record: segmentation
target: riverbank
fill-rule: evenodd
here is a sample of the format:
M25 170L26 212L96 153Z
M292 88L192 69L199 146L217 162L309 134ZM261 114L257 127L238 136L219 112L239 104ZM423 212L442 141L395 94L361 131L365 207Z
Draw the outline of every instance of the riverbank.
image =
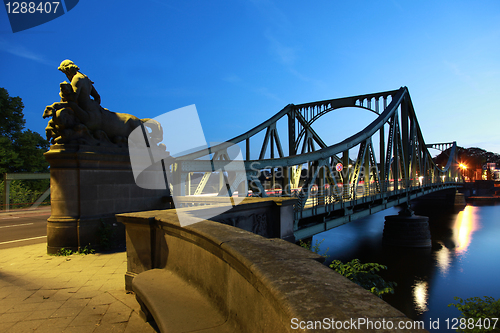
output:
M475 203L491 203L500 202L500 196L492 195L494 196L471 196L466 199L467 202L470 203L474 204Z
M470 183L466 183L462 191L468 203L491 203L500 202L500 182L490 181L477 181Z

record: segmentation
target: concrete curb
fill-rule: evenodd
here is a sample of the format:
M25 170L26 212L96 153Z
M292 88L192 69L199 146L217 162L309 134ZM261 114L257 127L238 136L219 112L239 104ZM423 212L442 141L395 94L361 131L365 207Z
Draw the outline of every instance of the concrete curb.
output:
M0 212L0 217L5 216L12 216L27 215L45 213L51 212L51 207L49 206L42 206L44 207L39 207L35 209L12 209L8 211L2 210Z

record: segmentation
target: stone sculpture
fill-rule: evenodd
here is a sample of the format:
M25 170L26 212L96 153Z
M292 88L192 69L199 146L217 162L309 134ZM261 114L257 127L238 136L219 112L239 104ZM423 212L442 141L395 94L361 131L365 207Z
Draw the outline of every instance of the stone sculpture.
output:
M137 127L144 123L151 130L146 132L149 137L149 142L155 145L162 141L163 133L160 123L148 118L141 119L129 114L112 112L100 105L100 97L93 85L92 81L84 74L80 72L78 67L70 60L63 60L58 69L64 73L70 82L60 82L60 101L46 107L42 118L52 117L46 128L47 139L53 144L79 144L122 147L127 146L129 134Z

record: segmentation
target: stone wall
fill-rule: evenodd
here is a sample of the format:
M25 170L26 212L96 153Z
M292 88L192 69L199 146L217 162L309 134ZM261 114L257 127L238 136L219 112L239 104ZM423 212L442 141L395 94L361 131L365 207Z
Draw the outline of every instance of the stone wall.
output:
M133 278L146 271L156 268L170 271L204 293L225 318L241 332L294 332L296 324L302 326L301 332L323 331L306 327L317 321L356 321L360 318L374 322L390 321L396 329L399 322L411 322L407 317L374 295L321 264L322 257L289 242L274 238L265 238L235 227L207 220L181 227L176 216L176 210L165 210L116 215L117 219L126 225L128 270L126 277L126 288L131 290ZM360 332L375 331L358 326ZM158 281L159 285L169 289L168 284ZM384 329L385 332L402 331L395 329ZM159 308L155 316L163 316ZM141 292L142 297L148 297L147 293ZM408 332L425 331L408 329ZM143 300L142 304L152 304ZM179 208L186 211L192 208Z

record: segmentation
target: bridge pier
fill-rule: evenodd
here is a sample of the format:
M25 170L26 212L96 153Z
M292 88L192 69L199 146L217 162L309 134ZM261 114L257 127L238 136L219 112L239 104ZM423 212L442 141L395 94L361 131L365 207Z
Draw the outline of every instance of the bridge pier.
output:
M127 147L123 148L69 144L56 144L44 155L50 166L51 214L47 221L47 250L48 254L54 254L63 248L75 251L90 244L94 247L99 245L103 227L125 240L125 231L121 224L116 223L115 213L119 213L169 208L170 203L165 203L162 199L166 194L166 190L147 190L136 185L132 171Z
M428 217L415 215L413 211L408 206L397 215L386 216L385 221L383 235L383 244L385 245L407 247L431 247L431 237L429 228Z

